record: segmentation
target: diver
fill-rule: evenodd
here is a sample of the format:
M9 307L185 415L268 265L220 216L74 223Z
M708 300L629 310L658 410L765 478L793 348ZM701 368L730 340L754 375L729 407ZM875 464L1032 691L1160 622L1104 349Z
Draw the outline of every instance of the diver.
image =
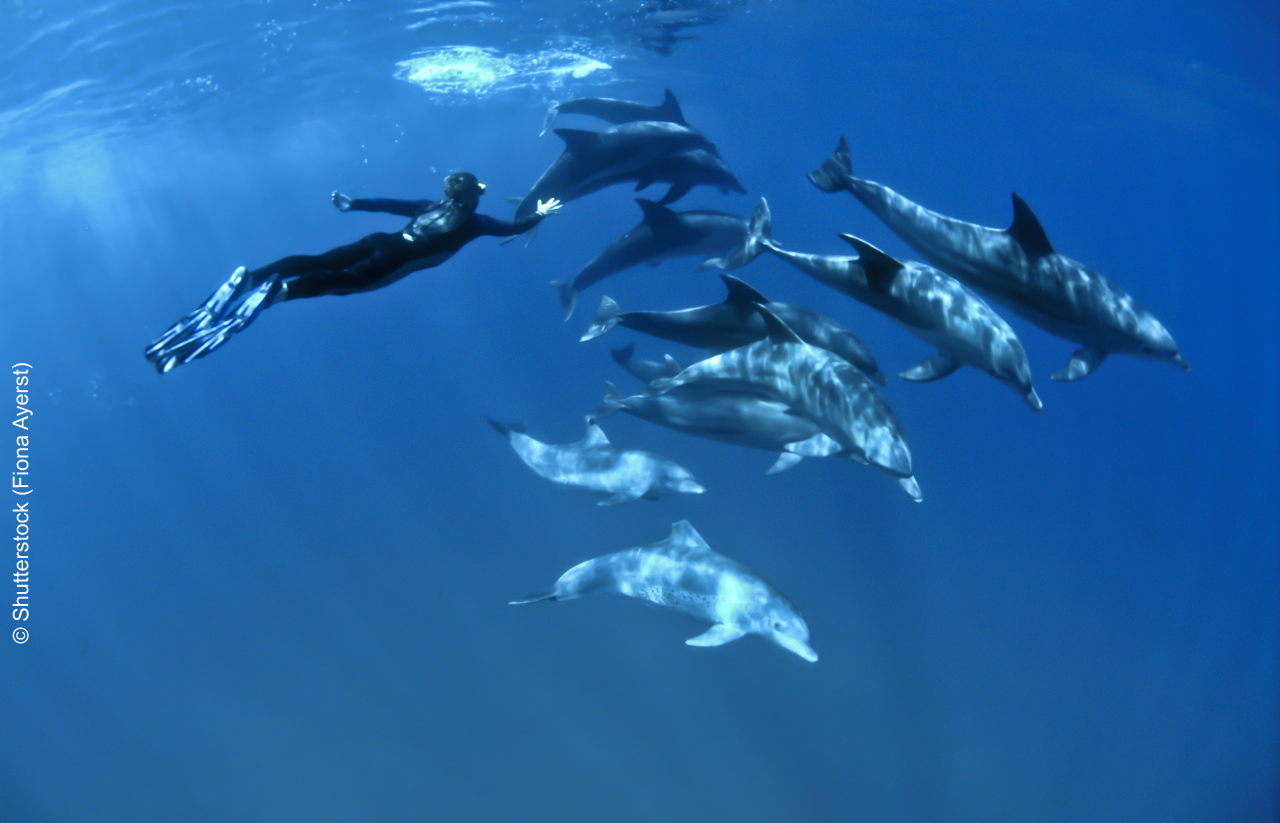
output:
M444 178L444 200L405 201L385 199L355 200L334 190L330 198L339 211L355 210L392 213L412 219L401 233L373 233L347 245L316 255L291 255L249 272L242 265L201 306L178 321L146 348L144 355L162 375L177 366L208 355L253 322L263 309L283 301L327 295L344 295L381 289L412 272L440 265L468 243L480 236L508 237L526 232L560 208L559 200L539 201L536 212L516 221L500 220L475 212L485 188L472 173L461 172Z

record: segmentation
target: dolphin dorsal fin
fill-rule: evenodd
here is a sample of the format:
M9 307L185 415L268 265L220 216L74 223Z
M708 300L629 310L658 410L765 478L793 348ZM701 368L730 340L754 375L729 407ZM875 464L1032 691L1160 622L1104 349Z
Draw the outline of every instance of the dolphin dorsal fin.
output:
M1056 253L1037 217L1027 203L1014 191L1012 197L1014 216L1013 222L1007 232L1023 249L1030 257L1040 257Z
M642 198L636 198L635 202L639 205L642 210L644 215L643 222L654 224L659 224L673 222L677 219L675 213L665 206L661 205L654 201Z
M873 290L882 293L887 293L897 275L905 266L902 262L864 240L848 234L838 235L851 245L859 253L859 262L866 274L868 282Z
M771 301L740 279L728 274L722 273L720 277L728 289L728 294L724 302L728 304L749 309L753 308L752 304L767 304Z
M672 530L668 540L671 545L692 545L709 548L709 547L700 535L686 519L672 524Z
M683 371L681 365L669 354L664 355L664 367L658 376L661 378L667 378L674 377Z
M589 130L561 128L553 130L555 134L563 139L566 145L566 151L577 153L593 150L598 143L598 133Z
M671 90L667 89L662 103L658 108L656 119L675 123L687 126L680 107L675 96Z
M792 343L801 344L805 342L775 314L763 305L756 303L756 310L764 320L769 332L769 340L773 343Z
M610 445L610 442L606 436L592 417L588 416L586 419L586 433L580 445L585 448L590 447Z

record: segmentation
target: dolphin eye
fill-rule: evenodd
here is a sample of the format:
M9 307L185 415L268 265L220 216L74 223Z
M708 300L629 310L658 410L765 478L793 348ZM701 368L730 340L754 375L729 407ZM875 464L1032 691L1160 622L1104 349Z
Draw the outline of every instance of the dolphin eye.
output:
M1144 353L1150 354L1154 353L1154 348L1148 345L1143 345L1141 348Z
M783 623L779 621L775 621L773 625L774 630L780 631L783 627Z

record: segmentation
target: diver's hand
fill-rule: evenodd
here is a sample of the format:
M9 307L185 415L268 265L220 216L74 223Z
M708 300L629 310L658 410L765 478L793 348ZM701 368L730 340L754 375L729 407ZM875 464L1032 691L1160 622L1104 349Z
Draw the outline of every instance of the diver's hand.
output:
M341 212L345 212L349 210L352 202L351 198L335 190L331 195L331 199L336 208Z
M538 202L537 213L543 217L557 213L561 205L560 201L553 197L544 203L541 199Z

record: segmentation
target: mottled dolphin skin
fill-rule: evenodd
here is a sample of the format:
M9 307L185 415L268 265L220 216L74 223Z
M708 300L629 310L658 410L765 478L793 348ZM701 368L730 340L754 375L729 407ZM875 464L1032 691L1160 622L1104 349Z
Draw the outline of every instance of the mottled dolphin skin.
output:
M1009 229L988 228L946 217L915 204L883 185L852 177L847 141L842 136L840 145L810 178L822 191L848 190L929 262L1052 334L1082 345L1064 368L1051 376L1058 381L1075 381L1088 375L1110 354L1122 354L1171 363L1185 371L1191 369L1168 332L1156 318L1120 288L1092 269L1055 251L1035 214L1016 192L1012 194L1014 219Z
M601 132L559 128L554 132L566 142L565 151L552 163L516 208L516 220L535 211L539 201L588 186L595 180L641 169L667 156L695 149L709 150L714 147L701 133L675 123L651 121L625 123Z
M609 506L624 504L640 498L657 499L662 496L683 493L701 494L706 490L696 482L689 471L673 461L645 451L621 449L612 445L592 419L588 418L586 434L582 440L569 445L551 445L534 440L523 433L524 425L505 425L488 419L495 430L507 437L519 457L540 476L559 484L609 495L597 504Z
M581 98L569 101L551 101L540 134L545 134L559 113L578 114L596 117L616 125L640 121L670 122L692 128L686 121L674 94L668 88L662 103L658 105L650 105L611 98Z
M515 605L551 600L568 600L595 594L633 598L713 624L707 631L686 641L690 646L719 646L750 634L759 635L812 663L819 658L809 644L809 630L799 611L782 593L741 565L711 549L687 520L674 523L668 539L584 561L560 576L551 592L536 594L509 603Z
M745 194L746 190L722 159L705 149L700 148L666 156L644 167L592 178L582 185L558 197L563 202L571 201L611 186L632 182L636 182L635 191L641 191L656 183L670 183L667 193L658 202L660 206L678 201L694 187L699 185L718 188L723 195L731 190Z
M763 319L756 310L756 304L764 304L805 342L836 353L853 364L880 385L887 385L887 379L881 372L870 350L851 330L834 320L804 307L771 301L737 277L721 273L721 277L728 290L727 298L719 304L668 312L621 312L616 302L604 296L592 325L581 338L583 342L601 336L617 324L643 333L717 354L752 343L767 336L768 330Z
M675 212L650 200L636 199L644 214L643 221L611 243L579 272L572 284L561 281L552 281L558 292L566 322L576 307L577 294L589 286L623 270L642 264L654 266L667 259L699 255L714 256L740 245L747 229L747 221L739 216L712 210L695 210Z
M755 393L738 391L691 391L683 387L653 396L642 394L624 398L611 381L609 391L593 415L598 420L620 410L639 418L686 434L739 446L778 453L779 457L765 474L771 475L783 472L797 464L803 457L852 456L810 420L794 413L786 404ZM673 373L681 371L677 364Z
M895 477L912 498L919 501L922 495L913 475L911 454L899 423L889 403L864 374L846 360L826 350L805 343L765 306L757 307L770 329L768 338L691 365L672 377L660 377L651 382L644 395L655 396L678 389L709 394L718 391L751 392L782 402L796 414L808 418L855 460L872 465Z
M900 374L903 379L925 383L948 375L963 365L973 366L1013 389L1037 413L1043 406L1033 387L1029 363L1024 348L1011 327L978 295L951 276L921 263L899 261L868 243L850 235L839 235L858 250L860 257L822 256L783 251L771 238L771 215L766 201L762 198L751 221L745 243L720 263L725 267L741 266L766 250L826 285L889 316L918 337L940 350L916 367Z

